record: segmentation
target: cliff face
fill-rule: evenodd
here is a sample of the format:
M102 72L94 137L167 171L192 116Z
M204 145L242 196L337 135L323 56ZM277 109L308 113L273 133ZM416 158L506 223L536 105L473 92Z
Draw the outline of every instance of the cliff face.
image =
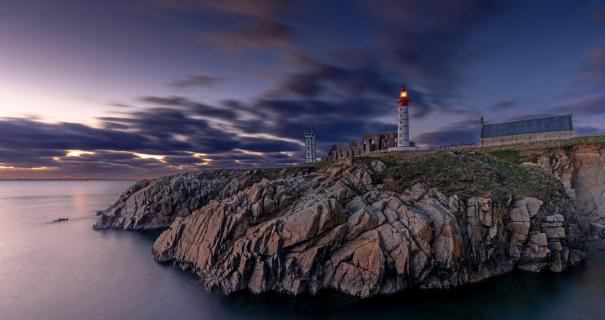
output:
M307 173L309 168L289 169L224 170L213 170L177 175L150 180L144 180L137 183L122 194L118 200L108 208L98 213L99 217L93 228L98 229L119 229L138 230L167 228L178 217L188 216L193 211L205 205L211 200L229 197L259 181L264 178L274 178L278 176L287 176Z
M566 192L574 201L579 212L589 220L591 224L591 231L594 236L599 236L605 238L605 147L598 145L581 145L563 149L564 148L550 150L540 157L539 164L543 166L544 170L561 180L565 187Z
M441 154L415 162L392 159L346 161L318 171L266 178L208 202L186 217L179 215L155 242L152 251L156 261L175 264L198 275L206 288L228 293L246 289L256 293L270 291L297 294L327 289L362 297L393 293L406 288L446 288L480 280L518 268L533 271L549 270L558 272L584 259L582 222L561 183L540 171L516 166L478 155ZM456 165L446 168L438 165L438 161ZM408 184L415 180L426 181L429 185L418 183Z

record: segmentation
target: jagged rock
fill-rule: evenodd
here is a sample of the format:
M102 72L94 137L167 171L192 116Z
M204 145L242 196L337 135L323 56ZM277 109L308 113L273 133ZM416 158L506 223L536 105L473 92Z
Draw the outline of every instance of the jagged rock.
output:
M378 160L373 160L370 165L373 170L380 173L381 172L382 172L385 170L386 166L382 161Z
M584 260L584 239L589 227L595 233L604 233L599 194L601 172L596 171L602 161L591 151L559 151L539 160L547 174L533 166L520 166L515 178L532 178L545 183L538 188L529 184L517 190L499 182L506 180L501 165L492 167L494 160L480 153L443 153L447 160L441 165L463 159L460 180L450 181L452 171L435 169L439 173L433 175L430 165L417 166L406 172L406 166L393 157L348 160L333 163L321 170L305 167L265 170L214 170L141 181L125 192L116 203L101 212L95 228L143 229L164 228L151 250L157 262L173 264L196 274L207 289L230 293L243 290L259 293L270 291L296 295L306 292L313 294L326 289L362 297L394 293L407 288L447 288L481 280L518 269L536 272L544 270L561 271ZM583 221L583 214L591 218L590 224ZM493 188L507 188L501 194ZM589 189L592 203L584 193ZM485 174L490 179L474 179ZM514 180L514 186L524 181Z
M205 203L186 217L179 217L156 240L152 252L158 262L173 263L196 274L207 289L230 293L246 289L255 293L271 291L295 295L307 292L314 294L324 288L359 297L393 293L408 288L446 288L477 281L518 268L531 271L549 270L560 271L583 260L583 239L575 221L572 201L561 191L546 201L524 197L503 204L486 197L463 198L457 195L447 196L438 190L418 183L401 194L375 184L370 172L377 172L376 165L352 162L348 164L336 163L323 171L261 179L237 191Z
M587 218L592 225L605 225L605 147L597 145L579 145L572 148L551 150L540 157L538 163L542 166L544 171L556 177L563 183L566 192L574 201L576 207L581 215ZM605 232L600 228L592 228L593 235L599 237L605 238Z
M211 200L218 200L229 197L241 191L266 178L274 179L278 176L289 176L308 172L309 168L292 168L281 170L276 169L252 170L210 170L140 181L123 193L118 200L107 209L96 212L99 217L93 228L98 229L127 229L134 230L167 228L178 217L188 216L193 211L205 205ZM272 206L268 202L265 206Z

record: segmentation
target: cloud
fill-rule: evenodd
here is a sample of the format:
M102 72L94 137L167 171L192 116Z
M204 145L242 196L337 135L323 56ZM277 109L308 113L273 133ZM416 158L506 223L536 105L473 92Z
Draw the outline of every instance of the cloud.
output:
M290 9L299 5L298 1L261 0L254 1L242 0L212 0L206 1L184 0L147 0L153 7L161 9L188 13L197 12L204 18L222 16L229 22L219 27L203 28L189 25L197 36L198 40L231 51L245 51L250 49L269 48L287 48L293 40L296 33L296 29L279 18Z
M415 141L420 144L426 144L434 146L443 145L473 144L478 141L480 133L480 122L476 119L471 119L458 122L431 132L425 133L415 138Z
M220 77L213 76L201 74L194 75L190 75L184 78L175 80L169 83L169 86L179 89L187 89L199 87L204 88L210 88L215 86L220 82L224 81L224 78Z
M274 90L273 94L291 94L305 97L314 96L324 93L334 94L351 97L360 96L371 94L384 96L391 95L400 88L401 84L385 77L379 70L379 66L374 65L370 62L352 63L348 66L342 66L335 64L326 63L306 57L299 60L301 71L284 76L278 85Z
M127 104L115 102L114 103L110 103L110 106L121 108L133 108L133 106Z
M605 47L592 48L594 49L589 51L584 60L581 67L576 76L576 83L590 86L594 86L598 88L602 87L603 84L605 84Z
M605 114L605 95L597 95L584 98L571 103L567 105L556 108L555 111L566 113L571 113L579 115L588 116L592 116Z
M455 2L442 0L426 1L369 0L363 1L370 12L373 12L380 21L388 24L388 28L379 39L381 47L388 55L389 66L407 77L406 82L413 80L416 84L432 90L437 93L432 98L438 101L447 95L451 95L462 81L461 71L473 55L467 54L462 54L464 47L464 37L467 31L495 10L497 1L468 0Z
M498 101L491 106L490 105L489 109L494 110L503 110L512 108L517 106L518 105L516 101L510 100L500 100L502 101Z
M182 109L199 116L230 121L238 117L238 115L235 111L225 108L211 106L206 104L191 100L185 97L177 96L166 97L150 96L145 96L138 99L146 103L158 106L166 106L184 108Z
M0 118L0 167L0 177L5 178L17 174L39 177L130 177L153 176L209 167L222 166L234 167L251 165L268 166L284 165L299 161L301 156L299 143L281 140L279 136L247 136L212 125L210 121L237 113L212 107L186 99L156 98L146 100L167 104L160 107L122 113L118 116L101 118L101 127L91 127L83 124L69 123L44 123L37 120L20 118ZM87 152L77 156L67 157L67 150L82 150ZM247 150L252 153L239 160L238 150ZM208 120L200 119L200 115L207 116ZM29 169L45 167L39 170Z
M241 50L261 48L272 48L274 47L287 48L294 37L296 33L295 28L276 20L262 19L256 21L245 25L239 28L228 30L218 30L202 32L201 39L206 40L215 45L227 50L237 51Z
M203 12L223 12L242 15L253 16L269 16L283 11L289 8L298 1L266 0L257 0L253 1L245 0L207 0L203 1L193 0L147 0L147 2L160 8L176 10L191 11L191 10Z

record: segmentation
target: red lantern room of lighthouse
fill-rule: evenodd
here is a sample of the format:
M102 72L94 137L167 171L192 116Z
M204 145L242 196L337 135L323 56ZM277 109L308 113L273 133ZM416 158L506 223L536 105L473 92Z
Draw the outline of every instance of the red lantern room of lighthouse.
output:
M407 90L404 85L400 91L400 93L398 101L399 106L408 106L409 102L409 99Z

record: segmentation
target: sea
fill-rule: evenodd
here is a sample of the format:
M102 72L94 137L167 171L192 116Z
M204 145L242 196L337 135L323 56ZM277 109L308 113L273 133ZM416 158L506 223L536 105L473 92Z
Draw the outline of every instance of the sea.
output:
M292 297L272 294L257 296L247 293L225 296L219 293L204 291L195 277L170 265L159 265L152 259L151 248L156 234L124 231L94 231L95 212L112 204L134 181L0 181L0 320L103 319L400 319L605 319L605 241L590 241L587 261L583 265L559 274L516 272L480 283L451 290L410 290L399 294L360 300L328 292L315 296ZM70 218L65 222L53 223L54 218Z

